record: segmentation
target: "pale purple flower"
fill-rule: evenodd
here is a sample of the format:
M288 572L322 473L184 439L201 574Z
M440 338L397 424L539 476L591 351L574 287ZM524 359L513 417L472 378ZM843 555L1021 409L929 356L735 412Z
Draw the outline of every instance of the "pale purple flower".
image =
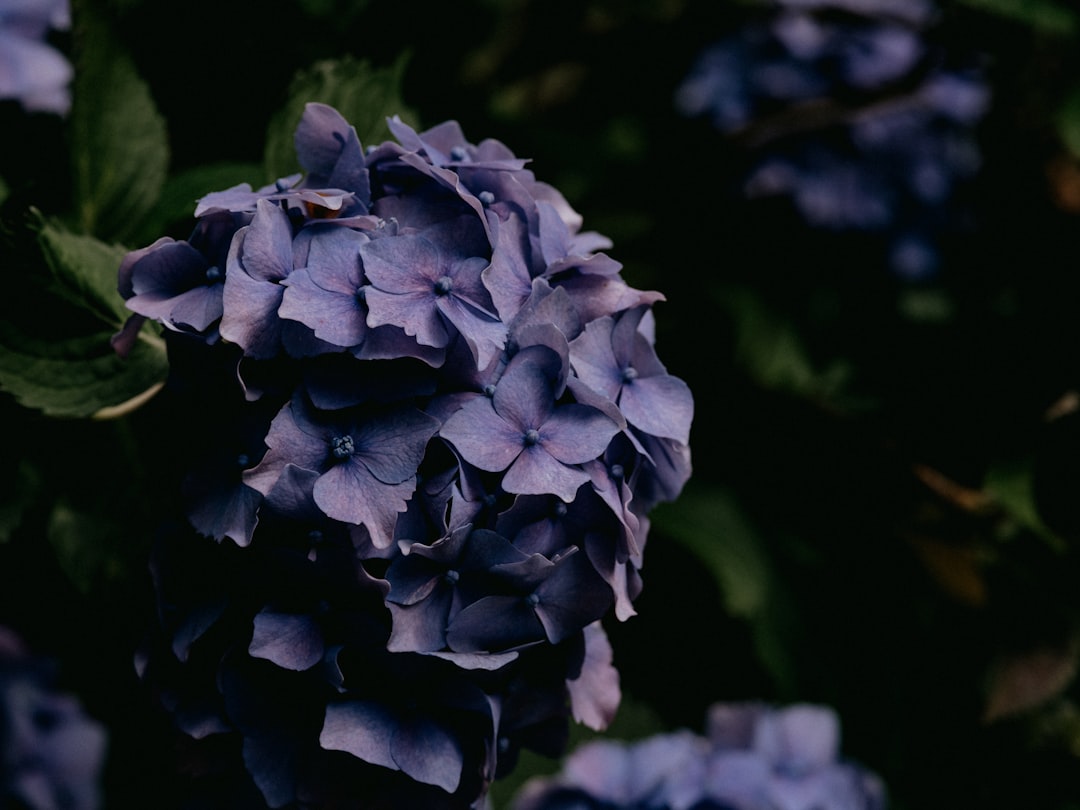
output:
M74 73L66 56L46 41L49 30L65 30L71 27L69 0L0 0L0 99L16 99L27 110L65 115L71 106L70 83Z

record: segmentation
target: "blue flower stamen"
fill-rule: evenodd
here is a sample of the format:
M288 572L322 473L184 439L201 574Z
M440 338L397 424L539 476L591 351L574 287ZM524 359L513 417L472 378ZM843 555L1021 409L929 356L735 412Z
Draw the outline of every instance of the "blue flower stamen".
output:
M464 161L467 157L467 152L463 146L456 146L451 149L450 154L451 159L455 161Z
M208 284L214 284L221 280L223 275L220 269L216 266L210 266L205 272L205 279Z
M448 294L451 290L453 286L453 280L447 276L441 276L435 283L434 288L436 295L442 296Z
M453 569L445 571L444 578L447 583L451 585L455 585L459 581L460 577L459 572Z
M339 461L350 457L355 450L353 438L349 435L343 435L345 436L335 437L331 440L331 449L333 457Z
M535 429L530 429L523 435L523 442L526 447L530 447L536 445L540 439L539 431Z
M638 377L638 372L631 366L627 366L622 371L621 375L623 383L630 383Z
M488 206L495 202L495 195L491 191L485 190L478 193L478 198L484 206Z

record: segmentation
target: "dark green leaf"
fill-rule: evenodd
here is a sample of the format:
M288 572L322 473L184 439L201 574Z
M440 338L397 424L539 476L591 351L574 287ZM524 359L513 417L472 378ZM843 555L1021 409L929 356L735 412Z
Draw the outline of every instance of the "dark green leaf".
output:
M104 418L117 415L160 387L168 370L164 346L153 325L145 325L136 346L125 361L117 356L110 345L110 338L130 315L116 289L116 271L126 250L46 224L40 227L38 239L44 266L22 268L39 283L31 284L27 279L6 304L0 319L0 388L11 393L20 404L54 416Z
M703 488L691 485L680 496L677 502L659 506L652 515L654 528L681 543L705 565L717 581L727 612L748 621L752 631L757 654L782 692L794 694L795 668L791 658L791 642L796 626L783 589L773 569L772 561L757 527L728 489L721 487Z
M197 200L211 192L223 190L245 182L257 188L268 182L262 165L250 163L221 163L197 167L175 175L166 181L157 204L142 223L135 241L140 245L149 244L178 223L184 223L183 237L194 224L193 215Z
M321 102L334 107L355 129L363 145L380 143L390 137L385 119L396 114L409 123L415 122L416 116L402 101L401 84L407 57L401 57L392 67L375 69L367 62L349 58L319 62L296 76L290 86L286 103L274 116L268 129L264 159L267 176L275 179L300 171L294 148L294 134L307 102Z
M69 125L74 187L78 222L81 229L107 240L123 240L133 233L141 220L157 201L167 173L169 154L165 122L158 113L147 85L138 75L136 68L92 3L84 2L75 5L73 34L76 75L73 90L73 103Z
M1076 86L1068 95L1058 110L1057 119L1057 128L1060 139L1073 157L1080 158L1080 86Z
M961 2L973 8L1018 22L1045 33L1060 35L1073 35L1076 31L1080 20L1075 9L1055 0L961 0Z
M796 328L780 314L770 309L760 297L748 289L729 288L716 291L717 300L732 320L735 333L735 359L756 382L765 388L813 400L836 402L849 379L851 370L843 361L835 360L822 370L816 367Z
M5 499L0 505L0 543L7 542L22 522L23 516L40 490L41 478L39 472L30 462L22 460L10 471L12 478L7 480L7 470L4 471Z
M126 536L121 525L101 515L78 510L62 499L54 505L46 530L47 537L60 567L79 591L85 594L121 580L129 573L121 540Z

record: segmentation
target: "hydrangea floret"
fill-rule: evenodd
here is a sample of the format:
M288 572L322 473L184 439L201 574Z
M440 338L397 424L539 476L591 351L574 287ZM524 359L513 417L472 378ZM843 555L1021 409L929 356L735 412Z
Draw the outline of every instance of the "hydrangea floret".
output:
M513 800L513 810L882 810L886 805L885 786L876 774L840 755L840 723L835 711L825 705L799 704L777 707L761 703L718 703L709 708L705 736L684 729L629 742L601 738L582 745L567 757L560 774L528 780Z
M668 373L656 354L653 306L663 296L629 286L604 237L587 231L568 202L498 141L468 142L456 121L418 132L395 117L388 122L395 139L364 150L353 128L331 106L307 104L294 138L302 173L256 189L246 184L204 196L188 240L162 239L127 255L119 270L119 289L134 315L113 343L122 355L146 319L161 323L170 350L170 391L185 415L176 440L186 520L164 527L153 562L163 630L139 657L139 668L187 735L200 740L239 739L244 769L234 783L237 797L274 807L479 807L491 781L511 769L522 746L557 756L565 742L570 717L602 729L619 703L618 677L601 619L633 616L652 507L677 496L690 474L689 436L694 402L685 382Z

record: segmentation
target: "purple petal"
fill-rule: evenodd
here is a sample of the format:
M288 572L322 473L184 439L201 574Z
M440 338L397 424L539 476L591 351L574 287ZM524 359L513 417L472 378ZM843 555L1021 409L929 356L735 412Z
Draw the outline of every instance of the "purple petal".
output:
M285 669L300 671L308 669L322 659L324 646L321 629L313 617L306 615L279 613L264 608L254 619L254 632L247 651L253 657L266 659Z
M649 377L640 377L624 385L618 403L628 422L646 433L663 438L672 439L682 444L688 444L694 408L692 392L683 380L667 374Z
M369 701L351 701L346 703L332 704L327 706L319 741L322 748L328 750L344 751L366 762L395 770L400 770L392 754L392 741L398 725L397 720L387 709L377 703Z
M525 448L510 467L503 479L502 486L505 491L517 494L533 495L554 494L567 503L572 502L578 489L589 480L588 474L581 470L569 467L554 458L541 447L537 445L532 447Z
M440 725L422 716L417 716L401 723L392 741L392 756L402 771L414 779L423 783L435 785L450 793L457 789L460 782L461 772L464 761L464 755L457 740Z
M613 650L600 622L596 621L584 627L585 645L585 657L579 677L566 681L574 720L596 731L603 731L614 718L621 700L621 693L618 670L613 666Z
M490 400L485 397L479 397L468 402L445 422L440 430L440 435L454 446L466 461L483 470L494 472L505 470L523 449L522 431L508 424L496 413Z

